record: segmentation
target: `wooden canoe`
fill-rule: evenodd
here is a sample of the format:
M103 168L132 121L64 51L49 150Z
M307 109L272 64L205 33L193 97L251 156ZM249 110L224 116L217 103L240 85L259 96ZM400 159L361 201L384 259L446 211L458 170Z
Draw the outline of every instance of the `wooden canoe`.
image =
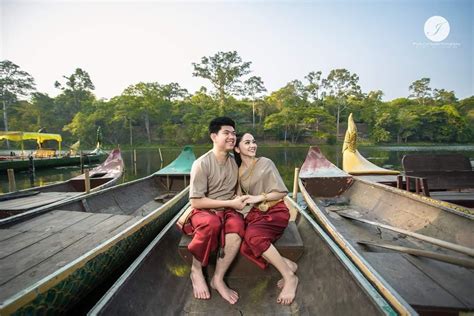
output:
M126 262L131 262L188 201L188 187L190 170L195 157L191 147L186 147L170 168L165 168L147 177L101 190L66 202L57 203L0 220L0 315L14 314L18 315L51 314L64 313L113 273L125 268Z
M71 199L85 194L85 175L83 174L63 182L55 183L44 186L27 189L0 195L0 218L3 218L21 213L36 208L57 202ZM116 184L119 180L123 173L124 165L120 150L115 148L103 163L96 167L90 170L90 192L94 192Z
M397 298L390 289L394 290L420 313L453 314L474 310L474 272L472 268L474 248L474 216L467 214L468 210L451 204L435 200L395 188L362 180L358 177L350 178L350 187L337 191L338 195L321 197L318 192L326 190L327 183L331 183L335 180L332 174L324 175L324 171L320 171L317 178L309 180L301 176L299 181L300 189L311 212L331 237L380 292L387 294L387 298L397 311L401 312L403 308L396 303ZM312 147L301 169L301 173L312 171L307 169L314 165L315 152L319 153L318 157L328 163L318 148ZM445 262L446 258L456 258L449 263ZM464 266L454 262L468 262ZM406 253L418 253L417 257ZM436 255L430 258L424 254ZM445 246L454 247L448 250Z
M304 251L298 262L299 267L297 273L300 281L295 301L289 306L283 306L276 303L279 290L275 285L280 277L277 271L272 267L262 271L239 254L230 268L226 278L228 284L239 292L239 301L232 306L222 299L216 291L211 290L211 300L197 300L193 298L192 287L189 276L191 265L178 254L178 245L182 239L182 234L175 226L176 221L185 208L171 221L108 291L89 313L89 315L180 315L185 314L208 315L299 315L371 315L396 314L392 308L359 271L312 218L291 199L287 197L285 201L293 215L289 226L296 227L304 246ZM252 269L238 275L238 266L245 261ZM207 272L212 276L208 271L214 268L211 263ZM407 310L416 314L408 305ZM278 249L280 240L275 244Z

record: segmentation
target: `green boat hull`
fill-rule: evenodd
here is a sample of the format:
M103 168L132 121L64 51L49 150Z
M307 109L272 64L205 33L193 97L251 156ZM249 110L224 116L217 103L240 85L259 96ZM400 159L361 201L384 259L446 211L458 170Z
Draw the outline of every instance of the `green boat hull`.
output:
M34 165L35 169L45 168L49 168L63 166L81 165L81 160L79 156L73 156L75 157L47 158L34 159ZM16 171L28 170L30 163L28 159L22 160L6 160L0 161L0 172L5 172L9 169L13 169ZM88 155L83 157L83 163L86 164L101 162L107 157L106 153L98 155Z

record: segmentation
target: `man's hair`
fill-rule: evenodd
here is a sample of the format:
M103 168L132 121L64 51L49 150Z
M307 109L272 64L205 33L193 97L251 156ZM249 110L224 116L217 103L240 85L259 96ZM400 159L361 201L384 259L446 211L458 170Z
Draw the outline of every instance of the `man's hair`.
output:
M231 118L227 117L217 117L212 120L209 125L209 134L215 133L217 134L223 125L224 126L232 126L235 130L235 123Z

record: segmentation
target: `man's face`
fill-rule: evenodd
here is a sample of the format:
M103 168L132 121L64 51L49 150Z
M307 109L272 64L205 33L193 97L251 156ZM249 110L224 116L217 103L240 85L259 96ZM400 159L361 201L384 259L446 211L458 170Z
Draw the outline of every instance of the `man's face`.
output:
M218 149L228 151L232 151L235 145L236 139L236 134L234 128L231 126L227 126L223 125L217 134L212 132L211 136L212 142L213 140L214 146Z

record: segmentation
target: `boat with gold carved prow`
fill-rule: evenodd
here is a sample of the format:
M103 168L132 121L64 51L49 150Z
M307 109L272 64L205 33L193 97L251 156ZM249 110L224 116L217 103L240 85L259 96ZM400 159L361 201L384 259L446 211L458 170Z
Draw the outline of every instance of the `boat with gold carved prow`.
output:
M239 253L226 274L226 282L239 293L239 301L233 305L222 299L216 291L212 290L210 300L198 300L193 297L192 283L189 277L191 264L191 256L186 246L189 238L176 228L176 222L187 206L171 221L101 299L89 313L89 315L183 315L187 314L206 315L391 315L416 315L415 311L402 299L397 300L397 309L386 302L385 293L378 293L370 283L313 219L292 198L286 197L285 202L290 211L290 222L283 235L274 245L283 256L297 261L299 282L295 300L291 305L281 305L276 302L279 292L277 282L281 276L272 266L263 271ZM212 259L206 273L211 277L215 267Z
M60 202L44 207L37 208L11 217L0 220L0 315L27 315L62 314L67 312L77 303L110 276L124 270L127 264L132 261L188 201L189 175L195 156L191 148L187 145L177 158L168 166L149 176L95 192L64 202Z
M400 173L399 171L382 168L374 164L361 155L357 148L357 128L351 112L348 118L348 126L346 132L342 150L343 156L343 170L347 173L374 182L382 183L394 186L397 186L397 177Z
M329 235L379 291L387 293L387 300L395 306L399 295L421 314L449 315L453 314L472 313L474 309L474 215L469 209L402 190L352 176L332 165L316 147L311 147L300 173L299 186L310 211ZM340 183L339 189L334 183Z

